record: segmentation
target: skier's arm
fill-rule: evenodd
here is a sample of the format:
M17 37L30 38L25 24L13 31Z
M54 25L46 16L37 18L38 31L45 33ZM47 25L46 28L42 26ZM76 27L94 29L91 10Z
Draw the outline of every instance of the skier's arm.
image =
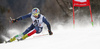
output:
M20 21L21 20L31 17L31 13L28 14L17 18L16 20Z
M47 18L43 17L43 21L47 26L49 34L50 35L54 34L52 33L50 23L45 19Z
M28 14L17 18L18 19L14 19L10 20L12 21L12 23L25 19L31 17L31 13Z

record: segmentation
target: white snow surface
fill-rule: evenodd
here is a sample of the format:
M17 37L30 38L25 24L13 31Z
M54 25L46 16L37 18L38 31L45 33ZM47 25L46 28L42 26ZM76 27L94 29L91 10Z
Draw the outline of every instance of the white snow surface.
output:
M30 37L25 40L17 42L17 41L11 43L7 43L6 45L6 43L0 44L0 49L100 49L100 27L89 27L85 28L87 27L80 28L82 27L78 27L72 28L74 27L68 27L60 25L58 25L58 27L56 29L52 30L54 34L50 36L49 35L38 37L33 38L33 36ZM48 32L44 30L43 32L47 32L46 33Z

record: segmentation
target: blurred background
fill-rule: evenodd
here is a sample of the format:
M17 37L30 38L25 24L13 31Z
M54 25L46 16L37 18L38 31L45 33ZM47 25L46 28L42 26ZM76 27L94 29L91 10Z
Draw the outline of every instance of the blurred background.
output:
M72 0L0 0L0 43L2 43L5 39L6 38L10 38L14 36L15 36L15 35L18 31L21 32L23 32L26 28L27 30L28 25L29 27L32 22L30 18L28 18L24 20L22 20L13 24L11 23L10 22L10 17L14 18L14 19L20 16L26 15L27 14L31 12L32 8L37 7L40 9L41 13L42 14L46 17L49 22L50 22L52 29L53 29L54 27L55 29L57 24L66 25L71 25L69 24L73 25L73 12L72 8L73 10L72 4ZM90 14L89 7L80 7L82 8L78 7L75 7L75 16L76 24L78 24L82 26L87 26L88 23L91 23ZM92 11L94 23L95 25L99 25L100 21L99 22L100 18L99 14L100 12L100 8L99 10L100 6L100 0L90 0ZM13 31L16 31L16 33L14 32L15 33L11 33L12 29L16 29Z

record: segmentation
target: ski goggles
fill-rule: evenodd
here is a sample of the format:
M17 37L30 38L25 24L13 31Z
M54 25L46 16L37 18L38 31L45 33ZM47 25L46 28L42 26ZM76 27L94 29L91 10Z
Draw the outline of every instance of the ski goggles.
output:
M36 14L32 13L34 17L35 16L38 16L40 14L38 13L34 13Z

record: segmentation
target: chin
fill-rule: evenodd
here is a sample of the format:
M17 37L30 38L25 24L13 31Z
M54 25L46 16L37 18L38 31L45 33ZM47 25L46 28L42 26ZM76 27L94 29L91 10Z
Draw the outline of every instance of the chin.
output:
M36 18L39 16L34 16Z

